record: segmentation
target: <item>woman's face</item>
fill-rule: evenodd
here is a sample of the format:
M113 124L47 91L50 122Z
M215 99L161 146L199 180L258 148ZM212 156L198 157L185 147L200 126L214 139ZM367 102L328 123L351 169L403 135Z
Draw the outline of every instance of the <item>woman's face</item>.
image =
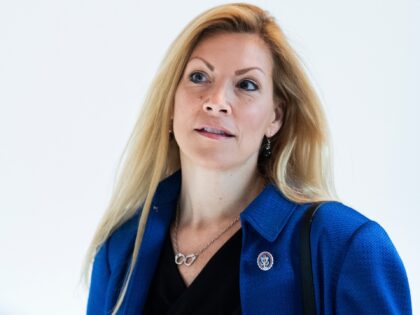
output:
M174 108L173 125L174 135L180 149L181 163L195 163L203 167L221 170L225 170L239 167L245 164L256 165L260 148L264 135L271 137L280 129L282 117L278 104L274 104L272 80L272 60L270 52L266 44L255 34L225 33L220 33L201 40L192 53L176 91Z

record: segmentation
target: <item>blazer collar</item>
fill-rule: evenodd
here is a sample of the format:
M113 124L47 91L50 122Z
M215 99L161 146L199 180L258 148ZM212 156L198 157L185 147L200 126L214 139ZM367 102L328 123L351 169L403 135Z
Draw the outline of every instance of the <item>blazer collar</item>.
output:
M248 222L259 235L271 242L275 240L287 222L289 218L297 206L297 204L287 199L282 192L278 189L276 185L270 183L266 185L260 193L240 214L241 222ZM159 184L154 197L154 203L159 204L176 203L181 189L182 176L181 169L174 173L165 179Z
M297 204L288 200L275 185L270 183L266 185L257 197L245 208L241 214L241 220L249 223L253 228L256 231L264 238L268 241L273 242L278 236L297 206Z

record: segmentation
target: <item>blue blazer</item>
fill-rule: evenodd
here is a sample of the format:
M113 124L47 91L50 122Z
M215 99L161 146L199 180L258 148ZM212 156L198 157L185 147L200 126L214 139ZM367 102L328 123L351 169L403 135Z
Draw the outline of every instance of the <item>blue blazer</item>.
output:
M403 264L389 237L380 225L339 202L330 202L323 205L318 211L312 224L311 239L312 258L317 314L382 314L412 314L408 281ZM289 201L273 184L267 184L263 190L240 215L242 227L242 245L240 263L240 294L242 314L302 314L302 301L300 288L299 229L299 222L309 204L299 204ZM160 182L155 194L145 229L143 240L123 304L118 314L138 315L142 312L148 292L159 258L161 249L172 218L181 186L181 170ZM87 315L109 314L116 301L130 261L138 224L140 208L136 215L119 227L100 248L94 259L87 308ZM265 251L272 255L271 268L261 268L257 261L258 254Z

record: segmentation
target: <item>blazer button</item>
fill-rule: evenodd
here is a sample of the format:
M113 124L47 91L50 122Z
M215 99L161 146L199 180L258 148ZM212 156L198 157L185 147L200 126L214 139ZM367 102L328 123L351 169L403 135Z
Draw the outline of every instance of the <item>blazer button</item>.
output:
M271 253L267 251L264 251L260 253L257 258L257 264L260 269L264 271L266 271L272 268L274 261L274 259Z

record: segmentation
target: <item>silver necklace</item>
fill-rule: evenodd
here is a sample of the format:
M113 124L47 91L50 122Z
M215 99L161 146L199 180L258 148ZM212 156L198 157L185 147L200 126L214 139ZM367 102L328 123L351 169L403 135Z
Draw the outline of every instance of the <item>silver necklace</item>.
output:
M175 237L175 263L178 265L185 264L183 265L190 266L196 260L201 253L205 250L214 242L219 238L237 222L240 218L240 216L237 216L234 221L231 222L217 237L213 239L209 242L200 250L196 253L194 253L186 255L180 252L179 252L178 248L177 235L178 226L179 214L180 210L179 209L179 201L177 205L176 216L175 227L174 231Z

